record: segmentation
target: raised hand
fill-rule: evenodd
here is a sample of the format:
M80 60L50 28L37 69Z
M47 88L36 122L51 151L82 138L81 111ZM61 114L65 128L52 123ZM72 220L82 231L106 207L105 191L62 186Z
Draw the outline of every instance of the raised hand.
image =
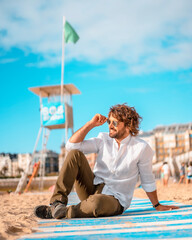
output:
M108 119L104 116L100 114L96 114L91 120L90 122L94 127L103 125L107 120Z
M100 114L96 114L95 116L82 127L73 134L69 140L71 143L75 143L82 142L89 131L93 128L104 124L107 120L108 119L104 116Z

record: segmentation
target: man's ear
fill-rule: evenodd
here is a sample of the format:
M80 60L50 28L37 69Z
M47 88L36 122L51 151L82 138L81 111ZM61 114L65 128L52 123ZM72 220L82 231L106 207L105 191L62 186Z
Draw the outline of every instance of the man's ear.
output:
M129 127L126 127L126 132L130 134L130 130Z

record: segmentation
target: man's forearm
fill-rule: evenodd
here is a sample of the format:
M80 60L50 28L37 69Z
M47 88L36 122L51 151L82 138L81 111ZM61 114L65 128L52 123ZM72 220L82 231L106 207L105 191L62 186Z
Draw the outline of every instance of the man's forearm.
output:
M172 206L166 205L164 205L160 204L157 196L157 192L156 190L152 192L146 192L146 193L152 204L158 212L159 211L166 211L176 209L180 208L179 207L171 205Z
M159 203L159 201L157 195L157 191L156 190L152 192L146 192L146 193L152 204L154 206Z
M82 142L90 130L94 127L93 124L92 124L89 122L88 121L85 125L74 133L69 140L71 143L75 143Z
M88 133L89 131L95 127L103 125L107 120L108 119L104 116L100 114L96 114L94 117L81 128L76 132L75 132L69 140L72 143L78 143L83 141L85 137Z

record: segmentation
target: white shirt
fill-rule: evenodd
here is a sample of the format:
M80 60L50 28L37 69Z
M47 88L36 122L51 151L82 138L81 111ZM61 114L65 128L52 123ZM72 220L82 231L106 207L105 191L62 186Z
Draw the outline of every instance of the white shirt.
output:
M163 173L166 175L170 174L169 173L169 168L168 164L164 164L162 168L163 169Z
M121 205L126 209L130 206L133 195L134 189L138 179L140 173L141 182L143 189L147 192L152 192L156 190L156 186L154 177L152 171L152 163L153 151L149 145L143 140L137 137L134 137L130 135L121 141L120 147L118 150L118 145L115 139L110 137L108 133L100 133L97 138L92 138L79 143L73 143L67 142L66 147L67 150L77 149L81 151L85 154L92 153L98 153L93 172L95 176L94 181L95 185L102 183L106 183L101 194L112 195L117 199L118 199Z

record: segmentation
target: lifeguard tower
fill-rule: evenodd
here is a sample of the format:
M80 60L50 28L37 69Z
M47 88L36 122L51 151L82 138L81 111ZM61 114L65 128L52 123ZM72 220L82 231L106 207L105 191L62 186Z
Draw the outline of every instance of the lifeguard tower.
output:
M71 129L72 135L74 131L73 128L73 112L72 95L76 94L80 94L80 91L72 84L67 84L63 85L46 86L34 87L28 89L38 96L40 101L40 116L41 122L40 127L34 148L32 156L31 161L29 161L26 169L21 178L17 187L16 193L20 193L26 184L29 171L30 167L33 162L33 158L40 139L41 133L42 135L42 146L39 172L40 178L40 189L44 188L43 187L43 180L45 173L45 159L44 154L46 150L46 147L51 130L61 129L65 129L65 142L67 142L69 129ZM43 135L42 133L43 129Z
M41 190L43 187L43 178L45 174L45 155L46 147L49 136L50 130L61 129L65 128L65 142L67 142L68 136L68 129L71 129L73 135L73 115L72 94L80 94L80 91L72 84L64 84L64 55L65 43L71 42L74 43L78 42L79 37L73 28L66 20L63 15L62 52L61 78L61 85L49 86L44 86L29 88L29 90L39 96L40 102L40 109L41 123L37 138L33 152L31 160L29 161L25 171L22 176L15 192L17 193L21 192L23 188L27 181L27 178L32 161L43 129L43 133L42 154L41 159L33 173L32 176L36 174L40 164L40 180ZM29 181L27 188L32 180L32 179L32 177Z

